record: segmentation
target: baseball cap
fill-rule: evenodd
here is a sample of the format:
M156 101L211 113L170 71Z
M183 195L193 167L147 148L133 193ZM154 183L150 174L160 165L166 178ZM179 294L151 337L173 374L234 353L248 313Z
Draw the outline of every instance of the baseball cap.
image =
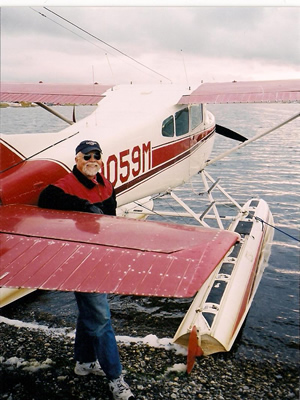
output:
M86 141L82 141L76 148L76 154L80 152L84 153L85 154L93 150L100 151L98 152L102 153L102 151L98 142L90 140L84 140Z

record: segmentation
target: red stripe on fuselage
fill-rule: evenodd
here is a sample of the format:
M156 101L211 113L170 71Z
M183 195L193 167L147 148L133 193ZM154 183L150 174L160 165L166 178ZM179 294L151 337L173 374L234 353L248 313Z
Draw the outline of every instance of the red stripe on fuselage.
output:
M25 157L13 147L1 139L0 146L0 173L4 172L8 169L15 165L19 164L21 162L25 159Z
M2 140L0 144L1 158L0 185L0 201L2 205L15 203L36 205L40 193L47 185L52 183L59 179L69 172L68 168L63 164L54 160L26 160L24 156L9 144Z
M124 184L116 188L116 193L119 194L129 190L152 178L158 174L163 172L184 159L185 159L195 152L202 144L214 134L216 128L212 128L203 132L180 139L158 146L152 148L152 166L151 170Z
M188 153L189 154L194 151L194 147L199 143L201 143L212 133L213 129L210 129L197 134L191 135L182 138L178 137L178 140L162 145L153 148L152 155L152 167L154 168L167 162L173 159Z

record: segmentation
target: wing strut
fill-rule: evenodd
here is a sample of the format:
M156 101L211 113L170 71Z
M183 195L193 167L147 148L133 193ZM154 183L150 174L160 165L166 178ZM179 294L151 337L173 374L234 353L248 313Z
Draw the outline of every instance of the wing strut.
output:
M300 112L298 112L298 113L281 123L265 132L258 134L251 138L230 149L225 152L222 153L213 159L206 162L206 166L207 166L216 162L234 152L259 139L264 136L276 130L300 116Z
M43 103L39 102L36 102L36 104L40 106L42 108L59 118L71 125L74 124L75 120L74 122L70 120L54 110L49 107Z

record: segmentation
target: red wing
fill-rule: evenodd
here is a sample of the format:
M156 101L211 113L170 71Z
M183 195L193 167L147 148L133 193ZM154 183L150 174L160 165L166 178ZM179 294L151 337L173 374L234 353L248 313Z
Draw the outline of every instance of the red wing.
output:
M231 232L208 228L164 224L91 214L41 209L37 207L24 205L10 205L0 207L1 215L1 267L0 286L11 288L28 288L52 290L112 293L172 297L190 297L195 294L238 238L237 234Z
M95 84L91 85L75 84L49 84L41 83L37 84L21 83L1 83L1 102L37 102L59 104L70 104L93 105L97 104L104 96L103 95L108 89L112 87L111 85L103 85Z
M200 86L189 95L182 96L178 104L191 104L210 103L214 104L225 103L287 103L300 101L300 80L282 80L280 81L264 81L236 82L238 81L219 83L205 83Z

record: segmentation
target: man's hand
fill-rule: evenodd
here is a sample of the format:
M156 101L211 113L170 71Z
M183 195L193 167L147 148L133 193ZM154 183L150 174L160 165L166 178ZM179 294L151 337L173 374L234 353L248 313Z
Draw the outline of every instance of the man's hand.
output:
M85 205L85 210L83 210L90 213L103 214L103 211L98 207L93 204L89 203L87 203L86 207Z

